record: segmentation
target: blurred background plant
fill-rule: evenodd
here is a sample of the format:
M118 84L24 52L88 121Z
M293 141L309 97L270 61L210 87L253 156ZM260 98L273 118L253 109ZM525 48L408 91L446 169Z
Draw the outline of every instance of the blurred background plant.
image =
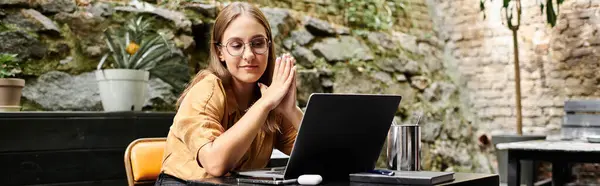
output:
M398 18L404 11L404 3L400 0L373 0L369 1L361 0L339 0L339 5L345 7L340 9L344 11L343 15L346 26L365 28L369 30L384 30L391 29L398 20Z
M17 54L14 54L0 53L0 78L4 78L13 77L17 74L21 72L21 70L18 63Z
M172 69L173 66L187 66L187 60L184 53L175 46L174 42L167 40L164 33L156 32L153 28L153 19L138 16L134 19L128 20L125 25L113 33L112 29L108 29L104 31L105 41L110 51L103 56L98 65L99 70L107 60L112 68L145 70L149 71L151 76L159 78L177 89L184 88L176 82L182 80L187 81L190 75L186 73L173 73L165 72L165 69Z

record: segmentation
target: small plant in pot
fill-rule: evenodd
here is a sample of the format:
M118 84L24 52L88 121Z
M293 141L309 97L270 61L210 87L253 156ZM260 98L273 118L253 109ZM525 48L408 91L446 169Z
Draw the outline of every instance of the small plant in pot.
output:
M10 54L0 53L0 112L21 111L20 101L23 88L25 84L25 80L18 78L10 78L21 72L18 64L17 55L15 54Z
M179 50L160 33L157 33L150 30L151 24L150 20L140 17L129 20L121 31L114 35L110 28L104 31L105 40L110 51L102 57L95 73L99 86L102 104L105 111L141 111L148 91L148 81L153 69L158 67L162 64L174 62L176 63L185 60L183 53ZM111 60L111 65L112 69L102 69L105 62Z

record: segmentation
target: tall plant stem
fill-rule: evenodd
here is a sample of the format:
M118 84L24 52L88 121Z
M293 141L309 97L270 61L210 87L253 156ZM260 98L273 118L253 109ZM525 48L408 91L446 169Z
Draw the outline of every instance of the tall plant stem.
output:
M514 58L515 89L516 93L516 98L515 96L516 104L516 114L517 118L516 122L517 126L517 133L518 135L522 135L522 115L521 94L520 77L519 56L518 48L517 33L517 29L511 29L513 33Z
M516 117L517 115L516 126L517 134L522 136L522 117L521 94L521 88L520 84L521 80L520 75L519 54L518 49L518 30L520 26L521 20L521 0L514 0L515 2L517 18L517 25L508 24L513 36L514 58L515 89L516 93L515 102L516 100ZM510 22L512 17L508 12L508 7L504 10L506 11L507 21Z

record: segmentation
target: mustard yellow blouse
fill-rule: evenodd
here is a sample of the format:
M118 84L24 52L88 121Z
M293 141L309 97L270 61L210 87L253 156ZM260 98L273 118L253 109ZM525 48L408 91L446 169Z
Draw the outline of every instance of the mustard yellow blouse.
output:
M233 125L243 116L243 111L239 111L235 98L231 89L225 89L220 79L215 75L209 73L202 80L193 86L182 102L174 118L174 120L167 137L167 143L162 165L162 171L167 174L186 180L193 180L204 178L211 177L204 169L198 161L197 156L198 150L208 143L212 142ZM296 128L279 116L269 118L266 122L275 122L279 125L280 131L276 132L266 132L261 130L257 135L248 151L238 153L245 153L243 157L237 164L234 169L238 170L257 169L266 167L274 147L286 154L290 155L297 133Z

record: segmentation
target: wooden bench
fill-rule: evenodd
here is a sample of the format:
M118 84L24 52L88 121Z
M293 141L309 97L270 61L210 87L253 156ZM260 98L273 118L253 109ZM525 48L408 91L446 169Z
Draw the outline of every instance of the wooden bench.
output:
M584 138L589 135L600 135L600 100L570 100L565 102L564 110L565 114L563 123L561 127L561 135L563 139L571 139Z

